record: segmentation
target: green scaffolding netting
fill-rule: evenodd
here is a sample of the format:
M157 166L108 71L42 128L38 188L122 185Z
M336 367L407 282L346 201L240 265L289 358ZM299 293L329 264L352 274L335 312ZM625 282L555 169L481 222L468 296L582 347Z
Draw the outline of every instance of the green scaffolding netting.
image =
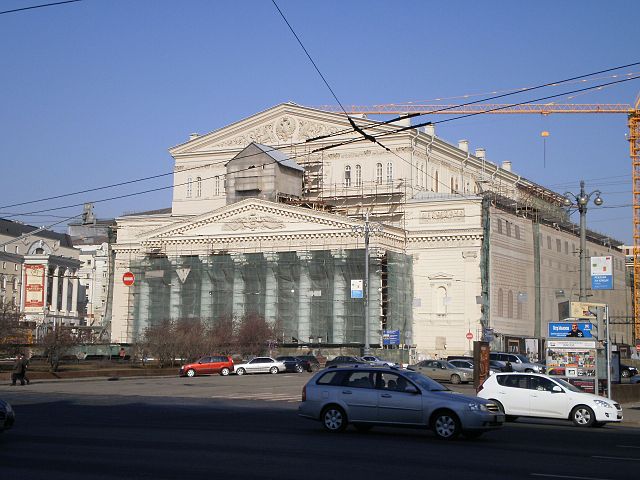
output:
M351 280L362 280L364 276L365 250L352 250L324 250L320 251L234 254L230 253L205 256L185 255L169 257L148 257L131 262L130 268L137 278L129 299L130 318L128 328L133 338L139 338L147 327L169 319L198 318L209 323L224 317L239 317L250 314L260 315L271 323L278 322L284 343L307 342L311 338L330 344L364 344L364 299L351 297ZM369 260L369 300L370 344L381 344L382 330L400 330L402 343L411 343L413 285L411 256L387 251L383 256L371 256Z

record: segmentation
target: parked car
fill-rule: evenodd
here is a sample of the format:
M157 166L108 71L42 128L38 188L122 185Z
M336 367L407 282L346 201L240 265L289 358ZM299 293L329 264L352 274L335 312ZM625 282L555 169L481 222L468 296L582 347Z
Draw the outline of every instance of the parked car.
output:
M301 360L301 361L306 362L306 370L310 372L314 372L319 370L320 368L320 363L318 359L313 355L300 355L295 357Z
M303 361L293 356L279 356L275 359L285 364L285 370L291 372L301 373L307 369L307 367Z
M510 361L513 371L524 372L530 372L543 373L547 370L544 365L536 363L531 363L526 355L513 353L495 352L490 352L490 359L500 361L505 363Z
M334 359L327 361L325 366L327 367L335 365L354 364L366 364L367 362L358 357L354 356L336 356Z
M255 373L267 373L276 374L280 372L284 372L286 369L286 365L282 362L270 357L257 357L245 363L242 363L235 365L235 374L240 375Z
M361 357L362 360L370 364L370 365L379 366L385 366L389 367L398 365L395 362L384 360L376 356L371 355L367 355Z
M621 363L620 366L620 375L625 378L629 378L638 375L638 370L636 367L627 365Z
M448 362L463 371L469 373L472 380L474 377L474 365L473 361L467 360L455 359ZM502 370L494 367L490 365L489 371L489 375L502 371Z
M180 367L179 375L182 376L193 377L197 375L210 374L215 374L217 373L223 376L227 376L234 371L234 364L231 357L222 355L211 355L202 357L198 361L184 365Z
M573 385L561 379L555 378L542 374L512 372L514 373L498 373L487 378L478 391L478 396L496 403L505 414L513 417L522 416L564 419L572 420L576 426L601 426L608 422L622 422L623 414L620 404L610 399L585 392Z
M456 367L447 361L441 360L425 360L413 365L409 365L407 369L416 371L431 378L432 380L447 381L454 384L467 383L473 380L473 375Z
M6 401L0 400L0 433L13 427L15 419L15 414L10 404Z
M355 365L330 367L315 374L302 389L302 401L297 412L300 416L321 422L325 429L331 432L341 432L350 424L360 431L366 431L376 425L399 427L422 427L431 429L439 439L451 440L461 434L474 439L487 431L501 427L506 419L495 403L455 393L438 383L416 372L398 368L374 367L367 365Z

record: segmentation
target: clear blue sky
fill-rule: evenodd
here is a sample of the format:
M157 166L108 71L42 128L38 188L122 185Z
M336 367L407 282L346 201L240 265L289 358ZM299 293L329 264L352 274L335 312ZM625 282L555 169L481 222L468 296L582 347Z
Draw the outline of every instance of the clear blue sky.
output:
M311 106L336 103L270 1L148 0L86 0L76 3L0 15L0 158L2 169L1 206L167 172L173 163L167 149L186 140L191 132L206 133L287 100ZM640 4L636 1L395 1L277 1L343 104L371 104L429 100L532 86L640 60L637 38ZM587 226L626 242L632 242L631 167L625 115L504 116L480 116L438 125L437 134L451 144L466 138L472 150L482 146L493 163L511 159L515 173L560 192L578 190L580 178L587 180L587 189L601 189L607 208L590 208ZM40 226L80 212L81 206L34 217L9 215L85 202L171 184L171 176L159 180L27 206L0 208L0 215ZM95 205L99 218L115 217L123 213L171 206L171 190ZM640 90L640 80L560 101L568 103L633 103ZM0 11L44 3L48 0L2 0ZM566 91L554 86L517 99L522 100ZM542 130L549 131L544 168ZM640 72L640 65L619 73ZM567 88L597 85L593 81Z

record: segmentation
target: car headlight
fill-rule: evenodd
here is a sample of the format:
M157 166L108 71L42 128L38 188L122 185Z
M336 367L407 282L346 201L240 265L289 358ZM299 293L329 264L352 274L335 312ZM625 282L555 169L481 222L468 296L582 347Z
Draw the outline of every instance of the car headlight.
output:
M612 405L609 403L603 400L596 399L595 401L594 399L594 403L599 406L605 408L612 408Z
M484 411L488 411L488 410L485 404L477 403L473 402L475 403L469 403L468 406L471 411L477 411L475 412Z

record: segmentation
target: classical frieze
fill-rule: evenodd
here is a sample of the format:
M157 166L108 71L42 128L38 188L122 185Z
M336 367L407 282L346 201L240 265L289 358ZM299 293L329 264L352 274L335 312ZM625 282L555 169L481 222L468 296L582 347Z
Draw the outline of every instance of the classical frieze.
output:
M233 223L228 223L223 225L223 230L230 231L228 230L234 231L244 229L252 230L263 229L267 229L271 230L284 228L285 223L274 217L267 216L263 217L258 216L256 213L252 213L245 217L235 219Z
M465 209L442 209L440 210L431 210L421 211L419 215L419 223L423 224L436 223L451 223L458 222L460 219L465 217Z

